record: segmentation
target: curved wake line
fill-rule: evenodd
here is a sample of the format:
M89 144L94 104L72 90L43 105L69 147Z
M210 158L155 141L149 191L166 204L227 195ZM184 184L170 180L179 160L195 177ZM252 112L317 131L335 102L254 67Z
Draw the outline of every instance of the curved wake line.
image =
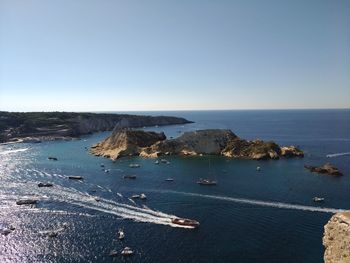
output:
M343 153L339 153L329 154L325 156L328 158L332 158L342 156L350 155L350 152L344 152Z
M148 190L151 192L155 192L175 194L179 194L189 196L199 197L233 202L260 206L277 208L286 209L300 210L304 211L317 212L329 213L346 212L350 210L322 207L320 207L293 204L278 202L265 201L250 199L241 198L237 198L222 196L218 196L202 194L183 192L179 191L165 190Z
M23 152L28 150L30 148L22 148L24 149L9 150L0 152L0 155L11 154L9 153Z

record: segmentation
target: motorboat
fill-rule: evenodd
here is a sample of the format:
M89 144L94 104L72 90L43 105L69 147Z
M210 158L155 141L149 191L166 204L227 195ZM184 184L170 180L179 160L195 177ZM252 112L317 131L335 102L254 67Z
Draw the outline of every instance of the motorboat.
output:
M118 255L118 252L115 250L111 250L109 254L109 256L114 257Z
M139 168L140 166L140 164L130 164L129 167L132 168Z
M132 199L136 199L140 198L140 195L136 194L131 196Z
M158 164L159 164L159 160L157 160L153 163Z
M181 218L175 218L170 221L174 224L175 224L183 226L189 226L195 228L199 227L200 223L198 221L189 219Z
M83 180L83 177L81 176L68 176L68 179L77 180Z
M58 159L58 158L50 156L49 155L48 160L50 160L57 161Z
M175 180L172 178L169 178L165 179L165 181L168 181L171 182Z
M143 193L140 194L140 199L144 200L147 199L146 195Z
M123 230L121 229L119 229L118 232L118 239L121 240L125 238L125 234Z
M126 247L121 251L121 255L125 256L129 256L133 255L134 252L132 251L130 247Z
M159 160L163 163L166 163L169 162L165 159L164 159Z
M25 205L36 204L38 201L38 199L20 199L16 201L16 204L19 205Z
M260 166L257 166L256 169L258 171L260 171L261 170Z
M134 175L124 175L123 178L126 179L136 179L136 176Z
M217 183L216 181L208 179L201 179L203 178L199 179L199 181L197 181L197 184L204 185L216 185Z
M44 183L40 182L39 184L38 182L38 187L51 187L54 185L51 183Z
M319 197L314 197L313 200L315 202L323 202L325 198Z

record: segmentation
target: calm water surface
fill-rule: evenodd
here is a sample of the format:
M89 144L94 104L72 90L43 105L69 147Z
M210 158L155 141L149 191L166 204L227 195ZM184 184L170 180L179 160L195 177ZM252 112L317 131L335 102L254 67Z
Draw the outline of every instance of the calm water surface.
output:
M312 110L307 111L247 111L153 112L148 114L181 116L193 120L193 124L162 127L151 127L146 130L164 131L168 137L181 135L185 131L209 128L229 128L242 138L272 140L283 145L298 145L307 153L304 159L262 161L234 160L221 157L169 157L170 164L154 165L154 160L137 158L125 158L115 162L89 155L87 148L109 135L109 132L99 133L73 141L44 142L39 144L0 145L0 229L9 228L12 224L16 229L7 236L0 235L0 262L255 262L323 262L322 234L324 225L337 209L350 209L350 155L342 155L327 159L326 154L350 153L350 110ZM322 164L329 161L337 166L346 175L336 178L309 173L302 168L304 164ZM169 220L174 215L198 220L202 225L196 230L174 227ZM136 252L132 258L123 259L120 255L115 258L107 256L112 249L120 250L128 245ZM41 200L36 206L16 206L15 201L20 197L33 195ZM219 181L216 187L201 187L194 182L201 177L208 177ZM148 196L146 201L129 201L130 195L144 193ZM116 231L122 227L127 235L124 241L117 240ZM37 188L37 182L53 182L54 188ZM59 230L58 237L48 238L44 231ZM84 177L83 181L71 181L66 178L70 175L80 175ZM322 196L326 201L321 204L312 203L313 196ZM123 175L136 174L137 180L124 180ZM129 163L140 163L141 169L129 168ZM110 172L106 173L99 167L102 162ZM47 156L55 156L59 161L48 161ZM163 181L169 177L174 178L174 182ZM261 172L256 171L257 166L261 166Z

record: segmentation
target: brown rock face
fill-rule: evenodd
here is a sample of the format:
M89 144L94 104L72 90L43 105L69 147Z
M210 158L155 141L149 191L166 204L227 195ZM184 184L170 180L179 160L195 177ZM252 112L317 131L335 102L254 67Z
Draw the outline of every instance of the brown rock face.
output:
M147 157L154 158L160 155L182 155L186 156L207 155L220 155L235 158L254 159L258 160L263 159L278 159L282 154L281 148L275 143L271 141L265 142L260 140L250 141L241 139L234 134L231 130L217 129L200 130L191 132L187 132L175 139L165 140L165 135L153 132L122 130L115 129L110 137L92 147L91 153L100 156L104 156L113 159L123 156L130 155L139 155L143 157ZM292 150L289 152L288 157L296 156L303 157L302 151L293 146Z
M350 212L345 212L341 213L338 213L332 216L332 217L325 226L324 229L323 244L325 248L324 259L324 263L350 263Z
M340 176L344 175L339 171L339 169L329 163L326 163L325 165L317 167L315 166L309 166L305 165L304 167L310 171L313 172L321 174L324 174L336 176Z
M110 136L103 141L91 147L91 153L98 156L102 156L113 159L116 159L122 156L139 155L142 150L142 148L150 146L160 141L165 140L165 136L164 133L148 132L143 131L121 130L117 130Z

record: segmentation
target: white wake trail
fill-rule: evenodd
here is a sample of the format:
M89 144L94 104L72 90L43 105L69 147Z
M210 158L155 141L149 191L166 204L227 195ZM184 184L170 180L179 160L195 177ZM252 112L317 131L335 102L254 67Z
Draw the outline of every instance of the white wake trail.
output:
M350 155L350 152L344 152L343 153L339 153L329 154L325 156L328 158L332 158L342 156Z
M221 196L218 196L202 194L193 193L177 191L167 190L150 190L150 192L155 192L175 194L197 197L212 199L233 202L260 206L277 208L286 209L300 210L304 211L317 212L330 213L345 212L350 211L345 209L330 208L324 207L319 207L303 205L292 204L280 202L265 201L250 199Z
M18 152L23 152L28 150L30 148L23 148L21 149L9 150L0 152L0 155L4 155Z

